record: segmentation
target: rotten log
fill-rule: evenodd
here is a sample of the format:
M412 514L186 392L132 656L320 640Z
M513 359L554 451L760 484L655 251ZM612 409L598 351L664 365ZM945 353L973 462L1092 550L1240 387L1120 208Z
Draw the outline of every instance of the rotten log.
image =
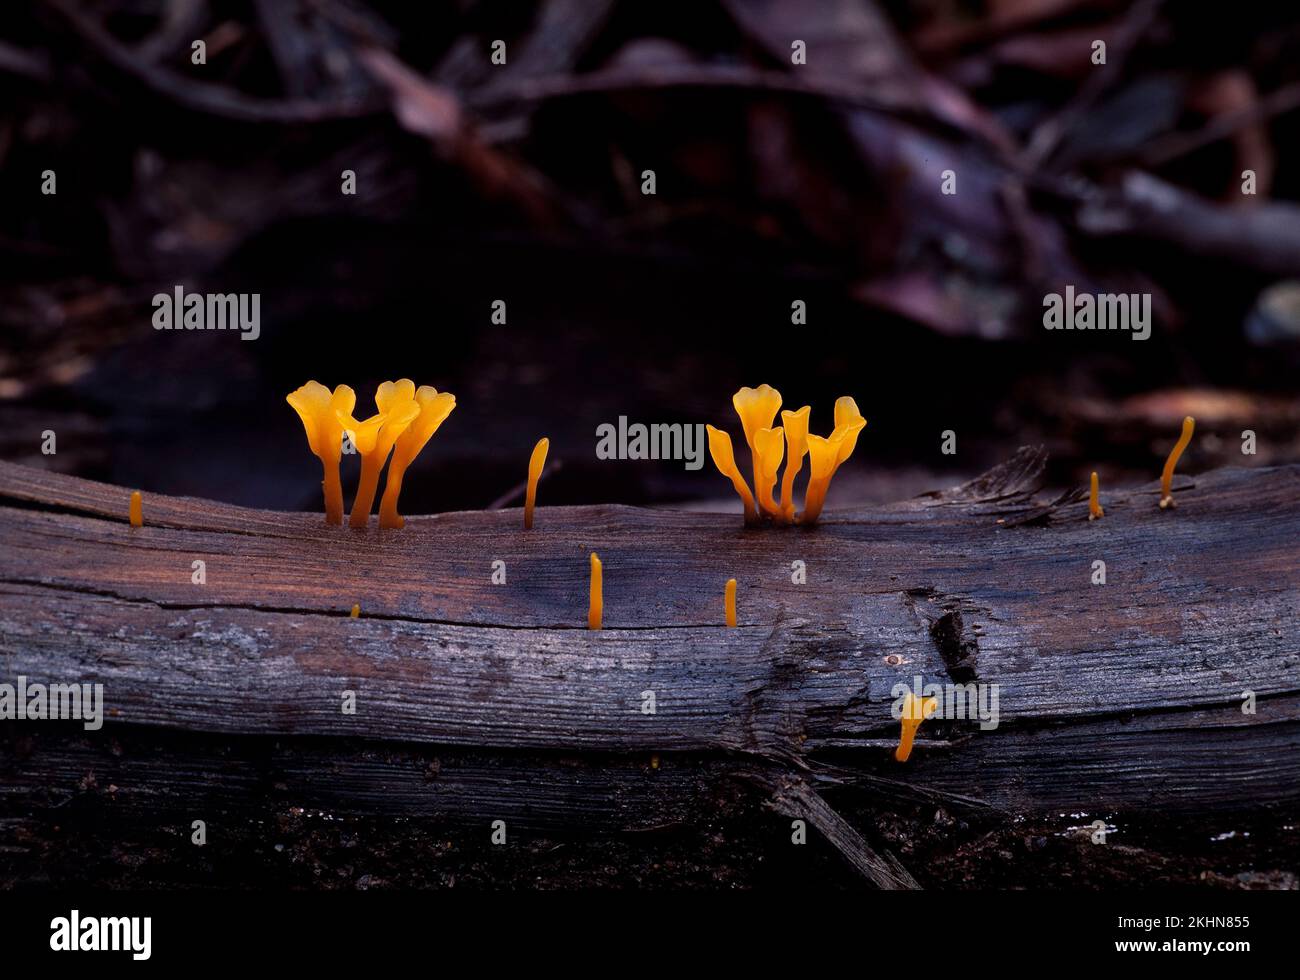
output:
M972 483L879 509L829 511L815 528L742 529L739 516L613 506L544 508L526 533L518 509L411 517L400 532L325 526L320 515L265 512L196 499L144 495L145 527L128 526L126 489L0 462L0 680L103 683L107 722L98 734L70 724L10 726L0 745L0 826L35 824L86 791L87 770L111 771L114 812L168 813L207 796L251 808L269 795L357 813L434 814L462 822L494 819L594 833L655 827L707 809L717 781L737 777L763 788L777 812L808 818L875 885L911 887L913 876L826 803L836 787L865 787L881 801L919 800L1022 817L1065 811L1183 814L1192 821L1300 806L1300 466L1218 471L1176 481L1177 510L1160 511L1156 484L1104 494L1105 518L1092 522L1078 492L1039 501L1044 455L1030 448ZM927 682L998 685L1000 719L991 731L972 720L927 720L908 764L895 763L894 686L920 676ZM604 561L605 629L585 629L588 552ZM723 584L739 579L739 626L723 625ZM356 691L356 714L341 713L343 691ZM792 582L792 562L804 562L807 584ZM206 584L192 582L194 561L206 562ZM1093 584L1096 560L1106 562L1106 585ZM505 562L506 584L491 582L496 560Z

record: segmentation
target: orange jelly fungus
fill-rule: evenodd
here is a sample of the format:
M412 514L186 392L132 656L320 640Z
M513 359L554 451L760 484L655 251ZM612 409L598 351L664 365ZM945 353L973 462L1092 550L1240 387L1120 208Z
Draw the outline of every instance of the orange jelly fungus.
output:
M359 618L360 612L360 608L359 604L354 604L351 610L350 614L350 618Z
M707 425L710 453L717 469L731 480L736 491L741 498L744 506L745 522L748 525L757 523L758 515L754 499L735 462L731 436L727 433Z
M906 762L910 756L916 731L923 720L933 714L938 705L937 698L917 698L911 691L905 694L901 720L901 731L899 744L895 752L895 759L900 762Z
M736 603L736 594L737 582L735 578L728 580L725 587L724 600L726 625L733 628L737 626Z
M524 512L524 529L531 529L533 525L533 517L536 499L537 486L544 467L549 448L549 439L544 437L537 442L532 452L529 463Z
M811 406L805 406L794 412L787 410L781 412L786 442L786 467L782 480L781 503L781 512L786 522L793 521L795 513L793 486L794 480L802 468L804 455L807 455L808 424Z
M405 522L398 512L398 503L405 472L456 406L455 396L446 392L441 393L431 386L420 386L414 393L414 401L419 413L396 437L379 510L379 523L381 528L401 529ZM412 382L402 380L394 386L394 395L399 397ZM354 506L353 525L356 526L356 510Z
M332 394L328 388L313 380L287 395L286 399L298 414L304 426L311 452L321 460L323 468L323 486L327 524L342 524L343 498L339 469L341 457L343 426L339 420L339 414L350 414L355 405L355 393L347 385L339 385Z
M597 555L593 552L590 556L590 583L588 625L590 630L598 630L602 629L603 611L603 587L602 564Z
M1104 516L1104 511L1099 502L1099 483L1097 471L1092 471L1090 479L1089 520L1097 519Z
M741 388L733 398L733 404L741 420L753 458L755 495L751 495L734 462L730 438L726 433L708 426L711 453L718 470L731 479L746 505L746 525L758 523L760 515L779 523L813 524L820 515L831 479L840 466L853 452L860 432L866 423L853 398L843 395L834 406L835 426L830 436L824 437L808 434L810 407L781 413L783 426L772 428L771 422L781 405L780 393L766 384L756 388ZM802 469L805 454L809 457L809 476L802 513L795 517L794 480ZM781 502L777 502L772 494L783 460L786 468L781 483Z
M139 528L143 526L142 497L140 491L133 491L130 496L129 505L129 514L130 526Z
M1191 440L1194 428L1194 417L1188 416L1183 419L1181 434L1178 440L1166 461L1162 475L1162 494L1159 504L1160 509L1172 508L1176 506L1172 493L1172 479L1175 466Z
M338 412L338 421L349 434L358 453L362 458L360 479L349 522L353 528L363 528L367 526L377 489L380 473L398 438L419 415L421 410L415 399L415 386L408 378L395 382L383 382L376 391L375 400L378 413L363 421L358 421L350 413Z

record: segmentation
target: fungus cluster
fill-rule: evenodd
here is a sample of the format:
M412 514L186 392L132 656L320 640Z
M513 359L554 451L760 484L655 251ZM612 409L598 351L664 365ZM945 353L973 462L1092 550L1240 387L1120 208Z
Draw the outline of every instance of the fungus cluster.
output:
M405 471L457 404L454 395L424 385L418 388L408 379L381 383L375 394L376 414L362 421L353 417L357 397L351 388L342 384L332 391L312 380L286 397L303 422L310 449L322 462L326 520L329 524L342 524L343 500L340 473L343 435L346 431L362 461L360 479L349 522L354 529L367 527L383 465L392 456L380 508L380 527L401 528L405 522L396 509Z
M723 431L707 425L710 453L717 469L731 480L744 505L746 526L768 521L778 524L813 524L821 513L832 476L853 451L859 434L866 422L852 397L839 397L834 406L834 428L828 437L809 434L810 406L780 412L783 425L772 427L783 400L779 392L765 383L757 388L742 387L732 399L751 453L754 491L750 490L735 461L731 437ZM794 481L803 468L805 454L808 458L809 473L802 512L795 514ZM773 495L783 460L785 465L780 502Z

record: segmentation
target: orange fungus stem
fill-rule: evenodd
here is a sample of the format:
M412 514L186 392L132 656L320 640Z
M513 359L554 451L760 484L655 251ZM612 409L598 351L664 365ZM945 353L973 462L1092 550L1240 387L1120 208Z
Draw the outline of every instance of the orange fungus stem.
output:
M533 450L529 462L524 514L524 529L531 529L533 525L533 517L536 499L537 486L545 465L549 447L549 439L544 437L538 441Z
M602 564L597 555L593 552L590 556L590 588L588 622L589 629L598 630L602 629L603 613L603 587Z
M1176 506L1172 495L1172 480L1175 467L1181 456L1190 442L1194 428L1194 417L1188 416L1183 419L1181 435L1166 461L1162 475L1162 494L1159 504L1161 509L1172 508Z

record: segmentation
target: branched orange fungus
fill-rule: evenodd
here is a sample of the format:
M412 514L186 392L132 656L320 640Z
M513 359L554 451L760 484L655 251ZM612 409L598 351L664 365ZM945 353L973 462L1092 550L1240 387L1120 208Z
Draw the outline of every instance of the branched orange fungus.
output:
M588 625L590 630L601 630L603 621L603 580L602 563L594 551L590 556L590 579L589 602Z
M1099 483L1097 471L1092 471L1090 479L1089 520L1097 519L1104 516L1104 511L1099 502Z
M342 524L343 500L339 469L341 457L343 426L339 419L340 415L350 416L355 404L355 394L349 386L339 385L332 394L328 388L312 380L288 395L286 399L298 414L304 426L311 451L320 459L323 467L323 484L326 518L329 524Z
M731 480L736 491L741 498L744 506L745 522L748 525L756 523L758 519L757 511L754 499L735 462L732 441L729 434L707 424L707 430L711 457L720 473Z
M361 474L349 522L353 528L363 528L367 525L377 489L380 473L398 438L420 414L421 409L415 400L415 386L409 379L403 379L397 382L384 382L378 388L375 398L378 413L363 421L357 421L350 413L338 412L339 421L350 436L357 451L362 457Z
M402 528L405 522L398 512L398 503L404 475L407 469L456 406L455 396L446 392L440 393L431 386L421 386L414 394L414 401L419 413L404 429L399 430L393 448L392 460L389 466L379 512L380 528ZM393 397L401 398L401 389L412 382L402 380L394 386ZM389 420L383 431L388 432Z
M130 525L137 528L143 526L142 497L140 491L133 491L130 496L129 507L129 515Z
M1159 504L1160 509L1172 508L1176 506L1172 493L1172 481L1174 469L1178 461L1190 442L1194 428L1194 417L1188 416L1183 419L1181 435L1166 461L1162 475L1162 494Z
M725 587L724 598L725 618L727 627L735 628L737 624L736 597L737 580L733 578L728 580Z
M899 744L895 752L895 759L900 762L906 762L911 754L915 734L922 721L932 715L937 708L937 699L932 697L919 698L910 691L905 694L901 720L901 731Z
M734 461L729 435L708 425L711 454L719 471L730 479L746 506L746 525L753 525L764 517L783 524L795 522L794 481L803 467L804 456L808 455L810 473L802 512L797 519L799 523L813 524L821 513L831 478L842 463L851 456L865 421L852 397L843 396L834 403L835 427L828 438L808 434L810 407L781 412L783 426L772 428L771 423L782 402L779 392L765 384L755 388L742 388L732 397L754 459L754 492L752 496ZM782 461L786 468L781 483L781 499L778 504L773 493Z
M808 424L811 406L804 406L796 412L781 411L786 442L786 468L782 479L781 512L786 522L793 521L795 512L793 489L794 480L802 468L803 458L807 453Z
M538 482L544 468L549 446L549 439L544 437L537 442L531 455L529 464L524 513L524 526L526 530L532 528L535 503Z

